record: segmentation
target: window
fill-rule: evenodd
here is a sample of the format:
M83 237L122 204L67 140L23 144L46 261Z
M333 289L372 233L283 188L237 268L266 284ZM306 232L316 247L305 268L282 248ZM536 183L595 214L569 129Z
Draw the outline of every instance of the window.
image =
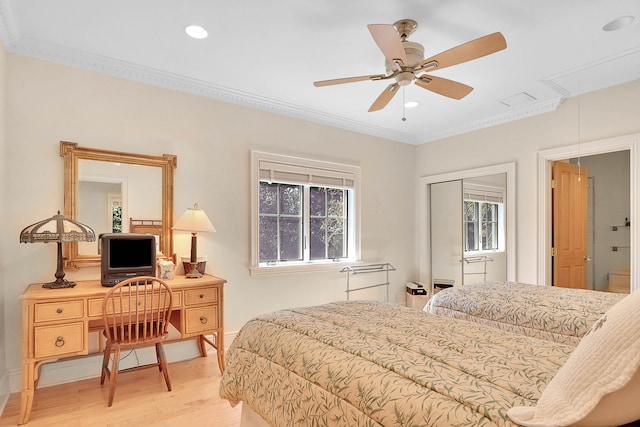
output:
M110 213L111 233L120 233L123 231L122 226L122 198L120 194L108 194L108 202L110 209Z
M317 268L323 265L335 268L334 262L354 261L359 258L357 191L359 184L359 167L257 152L252 152L253 187L252 206L253 213L252 226L252 274L278 271L281 266L287 270Z
M464 208L465 244L465 251L498 250L498 204L486 202L464 201Z
M465 186L464 193L464 211L463 213L465 252L471 252L494 251L503 250L504 246L504 224L503 205L504 195L502 190L486 187L477 186L469 187Z

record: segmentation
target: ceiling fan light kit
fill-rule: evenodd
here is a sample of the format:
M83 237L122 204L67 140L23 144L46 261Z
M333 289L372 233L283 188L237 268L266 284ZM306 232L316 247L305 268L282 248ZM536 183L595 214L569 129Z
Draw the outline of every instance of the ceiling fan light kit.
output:
M314 82L315 87L320 87L369 80L381 80L394 79L396 82L388 85L369 108L369 112L381 110L388 104L401 86L406 86L413 82L418 86L440 95L459 100L469 94L474 89L467 85L440 77L420 73L433 71L473 60L496 52L506 48L506 42L501 33L496 32L460 45L424 60L424 47L419 43L406 40L417 28L417 22L410 19L398 20L394 25L384 24L369 24L368 28L373 38L385 57L385 74L380 74L327 80Z

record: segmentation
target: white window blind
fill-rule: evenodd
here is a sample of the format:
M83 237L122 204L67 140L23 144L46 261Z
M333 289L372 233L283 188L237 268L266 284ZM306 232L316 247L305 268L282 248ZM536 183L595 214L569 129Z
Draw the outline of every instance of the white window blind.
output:
M495 203L504 203L505 197L505 193L504 189L497 187L486 186L476 185L465 185L463 192L463 196L464 200Z
M256 151L251 151L251 222L251 274L271 274L287 272L317 271L335 269L338 262L350 263L360 260L360 200L361 170L359 166ZM311 192L319 193L314 187L343 190L342 194L344 206L342 244L346 246L346 258L330 258L327 251L324 258L311 255L311 251L317 241L317 235L312 228L313 224L317 225L320 217L311 211ZM301 201L302 205L300 211L302 228L294 230L302 236L302 258L298 260L278 259L275 263L262 261L266 258L261 248L269 250L276 239L276 249L281 252L282 244L292 244L286 237L288 216L280 213L261 212L261 194L265 195L272 183L280 189L280 184L300 186ZM278 226L272 229L267 227L272 217L279 221ZM340 233L335 233L332 242L338 242Z
M324 186L349 189L354 188L355 182L355 174L350 172L318 167L308 166L303 167L295 165L263 160L259 160L259 180L267 182L274 182L303 185Z

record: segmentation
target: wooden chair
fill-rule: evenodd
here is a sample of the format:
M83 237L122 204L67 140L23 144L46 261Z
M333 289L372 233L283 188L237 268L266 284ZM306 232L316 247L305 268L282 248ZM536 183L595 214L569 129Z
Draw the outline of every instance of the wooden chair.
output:
M171 391L171 384L162 342L168 334L168 328L172 305L172 291L168 284L161 280L154 277L136 277L121 282L114 286L105 296L102 304L104 327L104 333L106 340L101 377L101 386L108 374L110 385L109 389L108 406L112 406L118 372L119 359L121 351L155 344L157 362L125 369L119 372L125 372L157 366L163 374L168 390ZM110 355L113 350L113 361L109 369Z

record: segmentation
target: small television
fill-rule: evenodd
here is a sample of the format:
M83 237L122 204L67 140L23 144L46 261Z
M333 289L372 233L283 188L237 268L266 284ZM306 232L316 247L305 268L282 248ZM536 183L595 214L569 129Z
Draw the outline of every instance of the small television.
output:
M132 277L145 276L150 276L155 277L156 273L156 240L154 236L150 234L122 233L109 233L100 235L101 273L101 281L102 285L111 287L122 281Z

